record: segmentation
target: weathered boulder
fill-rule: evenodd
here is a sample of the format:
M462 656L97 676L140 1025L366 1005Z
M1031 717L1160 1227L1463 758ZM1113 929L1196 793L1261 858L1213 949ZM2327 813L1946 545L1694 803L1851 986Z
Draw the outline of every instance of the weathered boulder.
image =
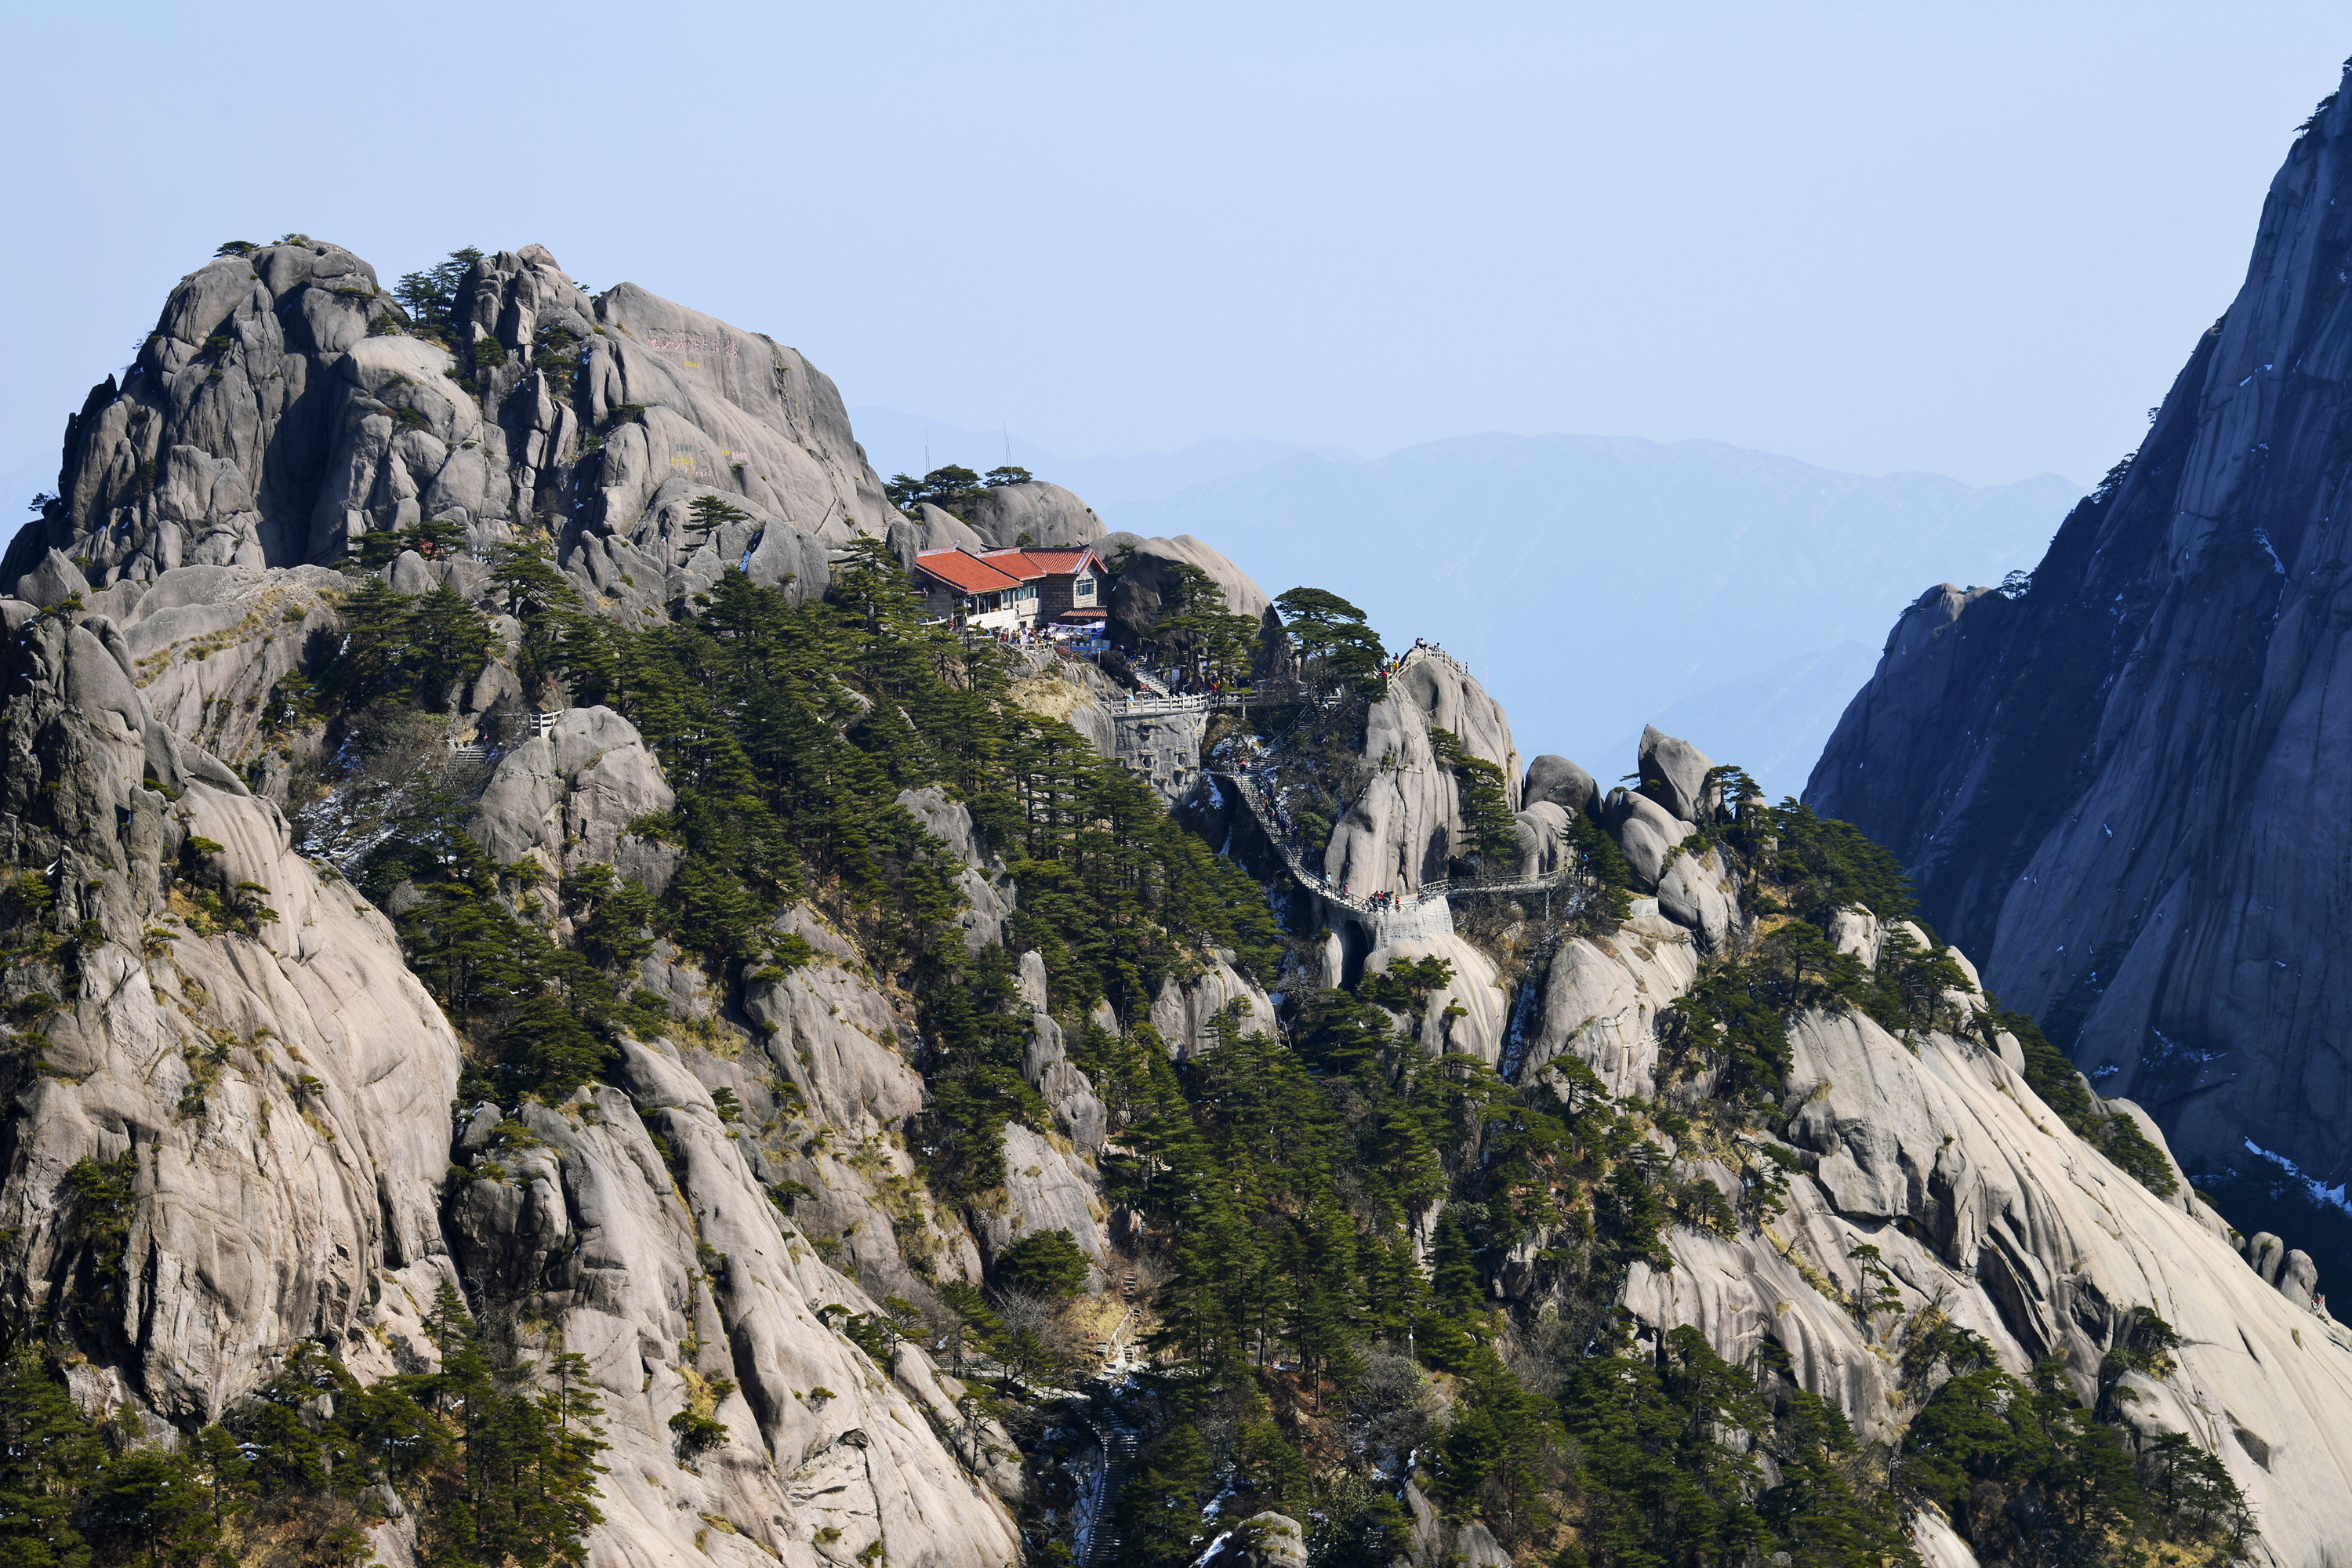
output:
M1702 951L1711 953L1725 952L1741 921L1737 891L1720 850L1711 847L1702 855L1673 853L1656 886L1660 914L1696 932Z
M1325 850L1323 870L1332 885L1357 896L1381 891L1409 892L1444 878L1461 838L1460 791L1451 772L1438 763L1428 738L1433 726L1454 732L1466 752L1496 764L1515 792L1521 767L1502 708L1465 670L1449 660L1425 657L1411 660L1368 712L1363 754L1378 770L1339 822Z
M14 596L42 608L53 608L65 603L68 598L89 595L89 584L78 567L54 548L45 552L38 563L18 579L12 590Z
M610 708L596 706L562 710L543 732L535 733L502 754L475 812L472 832L493 862L503 866L529 857L557 879L590 865L606 865L657 893L666 889L683 855L676 847L630 831L637 819L672 811L677 797L635 727Z
M1829 941L1835 951L1858 958L1866 968L1875 969L1878 962L1882 937L1880 922L1868 910L1854 906L1832 910L1827 928Z
M1253 1516L1235 1525L1202 1560L1202 1568L1305 1568L1308 1562L1304 1531L1297 1521L1271 1510Z
M902 565L911 570L917 556L926 552L961 548L976 553L993 546L960 518L929 502L919 503L914 520L901 515L889 521L887 538L891 550Z
M1223 959L1212 955L1204 971L1189 981L1171 978L1164 982L1150 1008L1149 1019L1172 1055L1187 1057L1215 1046L1217 1023L1228 1007L1239 1003L1238 1031L1242 1036L1258 1032L1279 1038L1280 1030L1273 1005L1263 990L1239 974Z
M1517 816L1517 868L1521 879L1546 876L1574 868L1578 861L1565 809L1549 800L1535 803Z
M1522 800L1528 808L1544 802L1555 805L1566 812L1598 813L1601 792L1591 775L1571 760L1554 754L1546 754L1536 757L1528 765L1522 789Z
M991 548L1012 548L1028 544L1048 547L1071 547L1090 544L1102 538L1106 531L1098 516L1076 495L1059 485L1035 481L987 488L963 503L963 521Z
M1171 565L1180 562L1202 569L1223 594L1227 612L1260 620L1271 604L1270 596L1230 559L1193 536L1187 534L1171 539L1156 538L1134 542L1117 561L1118 574L1108 605L1112 636L1125 647L1145 633L1166 600ZM1111 535L1098 542L1106 548L1116 547Z
M1687 742L1665 735L1653 727L1645 727L1638 751L1639 793L1655 802L1680 821L1699 826L1714 821L1721 809L1721 789L1706 782L1714 762Z
M1655 891L1673 851L1693 831L1692 826L1644 795L1615 788L1610 792L1602 810L1602 824L1621 847L1638 889Z

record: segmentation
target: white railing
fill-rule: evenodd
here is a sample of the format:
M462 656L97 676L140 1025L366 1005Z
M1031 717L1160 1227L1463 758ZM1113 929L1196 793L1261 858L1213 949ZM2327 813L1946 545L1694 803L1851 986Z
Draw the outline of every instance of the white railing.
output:
M1157 698L1140 698L1130 696L1120 705L1109 710L1114 717L1139 717L1160 714L1245 707L1248 695L1241 693L1194 693Z
M1434 660L1451 668L1466 678L1474 679L1466 665L1457 658L1432 644L1418 643L1399 657L1394 672L1400 674L1412 664L1426 659Z
M478 761L487 760L497 753L499 748L492 743L478 740L466 740L451 737L446 742L448 751L454 755L467 760ZM531 733L535 738L550 735L562 715L561 711L533 711L528 717Z

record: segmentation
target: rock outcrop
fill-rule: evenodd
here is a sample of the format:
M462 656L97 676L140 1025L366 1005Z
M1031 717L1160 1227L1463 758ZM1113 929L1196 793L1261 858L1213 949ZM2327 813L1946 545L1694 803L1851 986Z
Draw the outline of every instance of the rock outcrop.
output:
M495 865L506 866L529 858L555 880L592 865L606 865L656 893L666 889L682 854L676 847L634 831L640 818L669 813L677 797L635 727L612 709L596 706L554 713L544 729L503 752L476 808L473 835Z
M2352 1076L2336 1044L2352 1030L2352 958L2336 940L2336 912L2352 892L2352 794L2332 685L2352 648L2352 585L2336 565L2352 548L2338 434L2352 413L2344 366L2352 353L2352 310L2341 278L2352 262L2352 95L2330 99L2294 144L2270 191L2242 289L2194 348L2136 456L2072 511L2032 577L1992 589L1932 588L1904 614L1811 778L1808 804L1856 824L1908 864L1935 929L1976 951L2004 1004L2032 1012L2085 1069L2148 1107L2195 1170L2242 1159L2247 1138L2294 1161L2323 1187L2352 1175Z
M1126 647L1145 632L1166 601L1171 565L1180 563L1200 568L1223 593L1227 612L1261 620L1271 605L1271 598L1248 574L1223 554L1189 533L1171 539L1139 539L1130 534L1108 534L1090 542L1108 556L1118 571L1108 606L1112 635Z
M971 952L1003 940L1004 923L1017 895L1001 859L983 851L968 807L934 786L901 791L896 802L911 813L947 855L958 863L957 884L967 903L957 918Z
M1183 1057L1214 1047L1218 1019L1238 1004L1238 1034L1264 1033L1278 1036L1280 1028L1272 1002L1264 992L1236 973L1223 956L1212 955L1208 969L1189 980L1171 978L1165 983L1150 1008L1149 1019L1171 1051Z
M1919 1394L1902 1384L1884 1343L1896 1316L1858 1313L1852 1305L1870 1285L1853 1249L1875 1247L1906 1314L1931 1303L1948 1321L1985 1337L2012 1373L2055 1356L2086 1398L2109 1344L2134 1306L2149 1307L2173 1324L2184 1342L2169 1376L2147 1380L2127 1418L2145 1434L2180 1431L2222 1460L2256 1510L2272 1562L2317 1564L2336 1537L2338 1500L2352 1489L2352 1332L2315 1309L2307 1278L2274 1243L2242 1258L2230 1226L2182 1185L2168 1199L2130 1178L2066 1128L1994 1045L1939 1031L1897 1041L1860 1013L1811 1011L1791 1024L1785 1141L1753 1133L1730 1152L1663 1152L1681 1172L1738 1192L1744 1180L1786 1178L1780 1213L1721 1237L1685 1228L1671 1235L1672 1268L1634 1265L1622 1302L1656 1331L1691 1323L1729 1361L1752 1365L1764 1341L1778 1347L1800 1385L1838 1404L1866 1435L1895 1433ZM1521 1076L1538 1081L1564 1052L1591 1068L1612 1091L1664 1099L1706 1092L1704 1081L1665 1081L1657 1016L1688 988L1697 968L1690 935L1637 903L1635 918L1608 938L1571 942L1553 958ZM1988 1005L1980 989L1956 994L1976 1012Z
M1497 764L1516 798L1522 769L1504 710L1460 665L1442 655L1412 654L1369 713L1362 752L1374 774L1336 826L1325 852L1323 869L1332 884L1356 895L1378 892L1412 892L1447 877L1450 860L1464 853L1460 791L1451 773L1437 761L1429 735L1433 727L1452 732L1465 752Z
M0 562L0 587L39 572L52 549L93 587L150 582L182 565L288 566L337 562L362 535L436 520L458 524L475 552L540 531L554 539L563 566L608 612L653 615L676 597L707 589L729 565L803 595L827 581L825 550L863 533L883 538L898 516L853 438L837 390L794 351L625 284L590 299L538 245L481 259L465 276L440 342L417 334L364 261L333 245L291 242L217 258L181 281L122 384L101 383L68 426L59 497ZM707 497L730 509L714 527L692 503Z
M535 247L477 263L432 341L409 330L363 263L331 247L288 244L220 260L182 282L126 386L101 385L68 430L62 494L9 557L0 677L0 857L7 875L5 1001L28 1048L0 1064L12 1103L0 1181L0 1302L13 1321L50 1314L87 1358L76 1391L163 1436L234 1409L299 1340L325 1344L364 1380L435 1363L422 1319L442 1284L506 1303L589 1360L611 1448L589 1552L598 1562L1011 1563L1023 1546L1002 1500L1022 1488L1009 1438L957 1413L961 1389L908 1344L887 1371L840 1331L840 1315L982 1270L964 1216L935 1210L904 1138L925 1101L910 1029L854 946L804 905L779 918L776 963L711 973L657 941L634 977L639 1005L670 1011L669 1037L631 1039L605 1081L552 1103L452 1105L467 1048L404 961L393 922L337 874L299 855L275 802L322 734L299 697L343 630L339 602L363 580L332 569L363 536L435 521L452 525L379 569L394 591L484 600L494 547L545 531L589 608L621 618L666 613L735 566L798 597L824 586L827 549L886 531L890 512L826 382L790 351L624 286L591 301ZM552 881L600 864L659 894L679 853L641 829L677 798L634 727L604 707L538 716L516 670L517 624L489 616L491 663L400 733L478 796L462 820L494 865ZM971 943L1000 941L1013 889L961 805L934 790L906 800L957 870ZM120 1261L100 1258L68 1174L85 1160L119 1173L129 1192ZM1056 1104L1099 1147L1103 1111L1066 1060ZM724 1425L724 1442L688 1453L668 1421L689 1407ZM1103 1251L1099 1217L1079 1200L1081 1239Z
M1528 765L1522 788L1522 805L1530 808L1539 804L1552 804L1566 812L1597 813L1601 795L1593 777L1573 761L1555 754L1538 755Z
M1055 484L1033 481L985 488L963 504L962 520L988 548L1014 548L1025 545L1068 547L1094 544L1107 532L1098 516L1077 495Z
M124 1289L110 1298L83 1285L71 1310L135 1408L173 1422L210 1420L257 1379L261 1357L299 1337L319 1337L368 1362L372 1331L402 1315L401 1275L443 1254L437 1210L460 1048L438 1007L407 970L389 920L292 853L284 820L211 756L185 744L151 716L105 619L7 605L12 637L0 666L0 848L11 877L29 876L55 889L47 911L19 911L4 984L17 1016L37 1016L38 1071L24 1055L10 1058L12 1111L0 1202L10 1229L0 1247L0 1303L20 1323L58 1306L79 1279L88 1244L64 1178L77 1161L124 1162L136 1199L128 1223Z

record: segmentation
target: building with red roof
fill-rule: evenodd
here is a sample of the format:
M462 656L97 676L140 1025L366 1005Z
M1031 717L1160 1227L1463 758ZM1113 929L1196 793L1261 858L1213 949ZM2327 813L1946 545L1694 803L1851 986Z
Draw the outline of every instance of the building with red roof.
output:
M932 616L979 629L1010 630L1064 621L1100 621L1107 573L1091 549L1024 547L974 552L961 549L923 552L914 561L914 580Z

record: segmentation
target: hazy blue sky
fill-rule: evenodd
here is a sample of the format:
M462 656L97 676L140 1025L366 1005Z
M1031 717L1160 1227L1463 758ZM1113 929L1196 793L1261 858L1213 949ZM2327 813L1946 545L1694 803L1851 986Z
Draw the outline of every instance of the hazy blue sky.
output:
M0 263L15 317L0 377L0 474L54 460L58 430L90 383L124 362L172 282L226 240L301 230L354 247L389 278L457 246L543 243L592 288L626 279L802 347L857 402L1015 431L1066 455L1171 448L1212 435L1332 443L1366 453L1481 429L1713 437L1851 470L1931 469L1989 483L2053 469L2086 481L2131 444L2193 342L2237 287L2266 182L2352 42L2352 12L2317 4L1381 5L107 5L11 7L1 196L17 238Z

